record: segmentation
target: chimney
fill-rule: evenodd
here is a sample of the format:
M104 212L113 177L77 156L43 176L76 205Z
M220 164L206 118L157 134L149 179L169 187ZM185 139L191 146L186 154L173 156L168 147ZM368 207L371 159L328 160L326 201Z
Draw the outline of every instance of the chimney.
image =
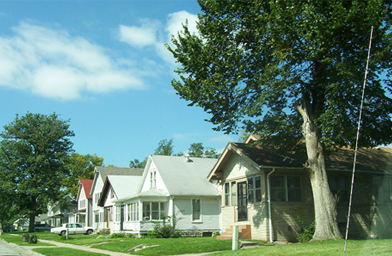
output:
M186 162L190 162L190 156L189 155L185 155L185 158Z

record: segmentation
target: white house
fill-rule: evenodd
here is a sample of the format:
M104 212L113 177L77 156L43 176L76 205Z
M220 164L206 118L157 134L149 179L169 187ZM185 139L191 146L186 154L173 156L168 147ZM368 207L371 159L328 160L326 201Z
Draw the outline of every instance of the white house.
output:
M119 175L124 176L122 175L135 176L140 176L144 173L142 168L128 168L110 167L96 166L94 170L94 177L90 192L90 194L92 197L92 202L93 208L92 206L93 216L93 226L98 230L104 229L104 208L99 206L98 207L98 202L101 196L103 186L107 176L110 175ZM106 212L107 216L114 213Z
M68 213L68 222L71 223L79 223L85 226L92 226L93 224L92 205L92 195L90 195L90 191L92 186L93 180L80 179L78 184L79 188L78 189L78 193L76 199L78 207L77 210L70 213Z
M172 156L153 155L149 157L137 193L126 198L121 198L115 201L116 205L116 217L114 223L114 232L126 232L140 235L152 230L156 224L169 217L173 225L173 219L175 219L175 225L177 230L203 235L209 235L220 230L220 216L221 200L219 188L212 182L207 181L207 176L217 162L217 159L180 157ZM122 222L122 211L124 216Z
M142 179L142 176L126 175L108 175L105 182L103 187L101 196L97 205L104 208L104 219L103 221L104 229L109 229L112 234L113 232L113 224L114 218L113 214L115 213L114 208L116 200L128 197L131 195L135 195ZM119 219L124 220L124 209L121 211L117 211L116 213L120 214ZM123 221L119 222L123 224Z

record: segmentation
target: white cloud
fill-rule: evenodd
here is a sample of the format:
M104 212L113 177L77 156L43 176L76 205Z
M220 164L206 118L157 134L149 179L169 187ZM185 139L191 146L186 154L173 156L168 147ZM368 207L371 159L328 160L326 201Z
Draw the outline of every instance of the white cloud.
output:
M16 34L12 37L0 37L0 86L4 86L29 91L45 97L67 100L80 98L85 93L103 93L121 89L135 88L143 88L142 80L136 75L136 71L131 71L130 67L119 63L112 59L102 47L91 43L82 37L74 37L62 30L44 27L23 22L12 30Z
M180 11L178 12L172 13L167 16L167 20L165 25L162 25L159 21L147 20L148 19L141 20L142 25L138 27L136 26L131 26L119 25L119 39L124 42L132 46L132 47L141 48L149 46L153 48L158 56L166 62L175 65L175 60L172 55L168 50L165 45L167 42L172 47L171 38L172 35L176 36L183 28L182 25L187 22L191 33L197 32L196 25L196 21L198 20L197 15L192 14L185 11Z
M120 40L133 46L138 48L155 45L158 42L156 37L160 23L157 21L152 21L145 19L141 21L144 24L140 27L132 26L119 25L119 34Z

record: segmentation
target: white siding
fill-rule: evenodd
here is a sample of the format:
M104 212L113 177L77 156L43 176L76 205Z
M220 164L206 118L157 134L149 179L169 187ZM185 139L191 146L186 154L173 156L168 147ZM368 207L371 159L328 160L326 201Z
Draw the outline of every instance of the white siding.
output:
M146 176L143 184L141 192L147 191L151 189L150 184L150 173L155 171L156 173L156 188L158 188L162 190L167 193L168 193L168 191L153 161L152 161Z
M220 222L219 218L220 214L220 202L219 198L199 197L189 197L178 199L175 196L174 201L174 209L177 221L176 229L181 230L212 230L219 231L220 227ZM202 222L192 222L192 199L201 199L201 206Z

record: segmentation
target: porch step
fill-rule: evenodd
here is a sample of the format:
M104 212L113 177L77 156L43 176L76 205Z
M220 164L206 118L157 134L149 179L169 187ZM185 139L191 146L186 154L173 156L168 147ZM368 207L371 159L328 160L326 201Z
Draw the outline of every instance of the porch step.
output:
M239 239L251 239L251 226L249 225L240 225L239 227L238 225L239 233ZM230 228L225 230L226 231L222 232L220 236L217 236L217 240L227 240L232 239L233 230L233 226L230 226Z

